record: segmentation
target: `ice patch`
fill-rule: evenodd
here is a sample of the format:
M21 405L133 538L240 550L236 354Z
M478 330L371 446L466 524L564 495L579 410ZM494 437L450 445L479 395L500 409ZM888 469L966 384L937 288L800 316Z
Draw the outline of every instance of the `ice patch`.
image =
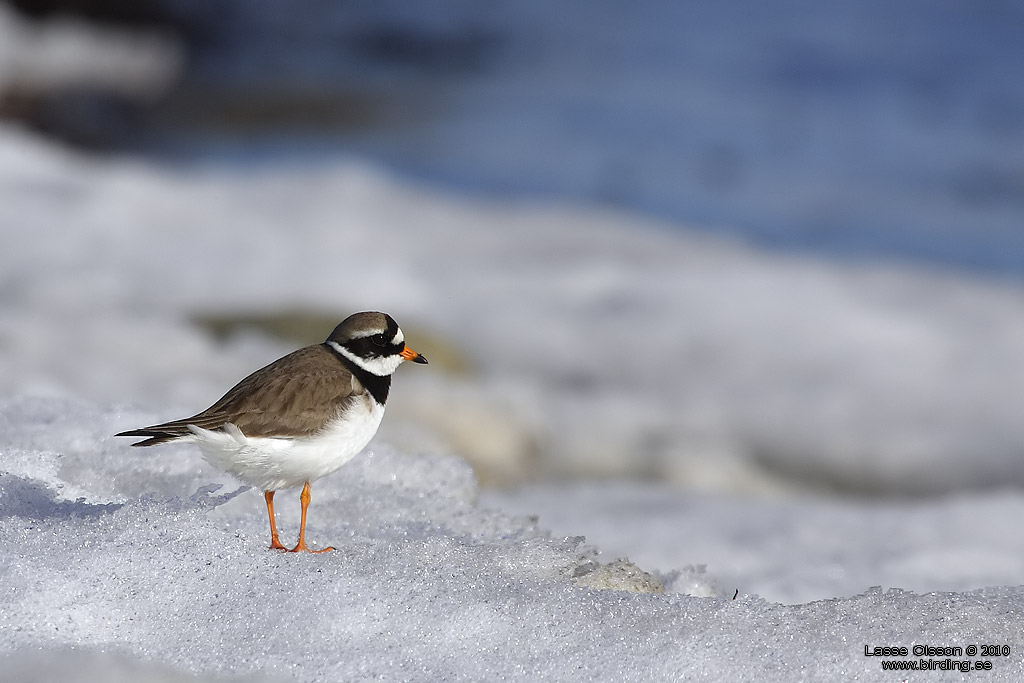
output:
M108 449L106 436L74 437L118 418L118 413L81 403L29 398L4 405L5 428L0 434L0 534L8 550L0 556L0 655L13 658L16 683L66 670L68 656L82 665L80 681L115 680L126 671L147 683L227 676L270 681L311 681L364 679L561 681L572 680L673 681L699 679L759 681L828 680L840 670L845 681L880 680L880 662L863 656L864 644L1011 643L1013 656L999 659L985 680L1015 682L1024 674L1024 660L1016 649L1024 592L1019 586L963 593L914 593L873 589L853 597L786 606L750 595L756 576L735 591L724 562L652 575L626 559L607 563L579 537L551 537L532 520L478 507L471 469L461 460L376 448L320 482L307 532L311 541L338 547L328 555L296 555L268 550L265 512L258 491L216 493L205 470L164 472L152 467L146 480L116 476L156 460L122 444ZM617 516L628 531L636 513L645 520L651 538L676 524L670 543L683 558L710 554L706 541L734 524L752 537L725 536L735 551L780 558L766 575L808 583L822 563L805 564L822 537L797 532L807 522L808 508L794 504L765 519L704 503L689 507L689 515L673 514L662 497L617 497ZM1019 519L1019 498L960 504L934 519L955 540L954 520ZM999 557L1000 548L1022 558L1020 530L1008 527L965 561L985 564ZM954 548L908 532L898 540L924 559L948 561ZM866 543L874 529L838 526L831 552ZM45 432L56 447L74 441L74 448L45 453L9 444L9 433L22 442ZM299 501L282 495L277 501L283 535L295 532ZM901 572L926 584L934 579L926 562L903 562ZM771 555L772 536L761 546L753 539L771 525L779 528L785 551ZM66 501L56 491L67 480L86 489L82 500ZM586 496L566 490L563 498L584 514ZM38 452L44 461L61 463L21 475ZM683 521L708 529L702 537L679 525ZM595 487L590 495L600 500L608 491ZM993 578L1005 568L990 563ZM683 590L713 597L687 597Z
M1 252L0 391L70 396L142 406L161 415L199 411L249 372L291 350L258 337L240 337L221 347L181 321L198 310L311 305L342 312L373 307L425 323L473 356L481 372L470 379L397 371L381 438L415 433L406 446L429 442L475 460L490 481L506 483L542 477L588 475L657 477L683 487L767 491L799 487L879 494L930 493L1024 482L1024 425L1015 408L1024 377L1024 297L1016 287L947 274L879 266L831 264L740 247L614 213L567 207L521 207L429 195L362 167L343 164L239 174L199 168L182 173L135 160L96 160L74 157L9 129L0 128L0 226L13 248ZM355 256L385 251L386 261ZM431 406L445 400L444 418Z
M680 574L665 579L665 585L675 592L730 597L735 590L780 602L793 603L855 595L876 584L920 591L968 591L995 585L1019 585L1024 577L1024 534L1018 521L1024 517L1024 494L1012 490L939 499L892 501L835 500L812 497L764 499L680 492L661 486L607 482L585 484L535 485L514 491L486 492L482 503L513 513L535 515L540 525L557 533L585 534L588 540L610 555L624 554L647 571L667 576L681 568Z

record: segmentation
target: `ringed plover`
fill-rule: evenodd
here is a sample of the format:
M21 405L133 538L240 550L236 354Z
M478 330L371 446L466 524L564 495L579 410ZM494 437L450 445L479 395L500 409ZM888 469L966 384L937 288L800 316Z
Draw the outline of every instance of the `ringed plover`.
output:
M301 516L298 544L289 551L325 552L334 548L312 551L305 545L304 534L312 481L332 473L356 456L374 436L383 416L393 374L404 360L425 364L426 358L406 346L403 333L392 317L380 312L362 312L351 315L336 327L324 343L305 347L285 356L246 377L209 408L191 417L120 433L115 436L146 437L132 446L151 446L174 441L197 444L206 461L264 492L270 523L272 549L289 550L279 542L272 500L277 489L304 485L300 494Z

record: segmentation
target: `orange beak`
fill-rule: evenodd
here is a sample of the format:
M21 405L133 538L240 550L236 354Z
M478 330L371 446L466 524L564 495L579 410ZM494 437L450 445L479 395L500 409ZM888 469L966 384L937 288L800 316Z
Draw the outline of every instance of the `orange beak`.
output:
M417 352L406 346L400 353L401 357L406 360L421 364L427 364L428 362L426 358Z

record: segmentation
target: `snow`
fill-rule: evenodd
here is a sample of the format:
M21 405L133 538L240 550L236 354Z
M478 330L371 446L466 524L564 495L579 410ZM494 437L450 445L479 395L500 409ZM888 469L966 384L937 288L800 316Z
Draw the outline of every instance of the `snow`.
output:
M487 491L482 498L486 506L537 517L541 526L556 533L583 534L607 556L627 556L644 569L666 573L680 567L706 565L705 579L726 592L737 589L775 601L792 604L859 594L872 584L918 591L970 591L988 586L1021 584L1024 573L1024 535L1017 530L1024 515L1024 496L1017 490L951 496L939 499L869 501L806 496L767 499L704 493L681 494L662 485L608 482L581 484L541 484L511 491Z
M79 680L179 680L231 676L254 680L878 680L886 677L864 646L1006 644L1013 650L978 680L1017 681L1024 675L1019 626L1022 613L1022 430L1014 408L1023 370L1024 300L1016 287L941 272L834 263L761 251L646 222L632 215L564 205L513 205L430 193L352 161L248 171L74 155L10 128L0 130L0 535L0 655L12 656L13 681L80 668ZM397 371L384 427L368 452L313 486L307 541L339 550L316 556L271 553L263 499L210 467L187 445L141 451L110 435L205 408L236 380L290 348L253 331L217 343L189 320L197 313L277 310L296 306L390 311L417 349L417 329L445 339L468 359L468 373L447 373L433 366ZM659 478L661 489L550 485L481 496L464 455L502 474L499 483L587 475ZM284 542L297 534L298 496L283 490L276 500ZM809 498L825 489L893 497L885 502ZM957 495L913 501L908 493L953 492ZM962 674L932 671L926 680L960 680Z
M403 454L382 445L314 486L309 529L312 541L340 548L326 555L294 555L269 551L262 499L255 491L212 491L202 460L184 448L143 455L125 448L102 431L125 418L124 412L47 399L16 399L3 405L0 529L8 550L1 556L0 654L36 653L25 663L19 655L11 681L32 681L41 673L66 671L67 652L83 666L76 681L109 680L107 671L135 670L140 680L179 680L178 672L259 680L763 680L880 680L880 661L863 655L863 646L1013 644L1011 657L997 659L984 680L1014 681L1024 673L1018 642L1024 589L1006 587L957 594L873 589L852 597L783 606L753 595L690 597L674 591L675 587L711 586L698 570L650 578L630 565L613 567L611 580L593 581L600 558L577 537L550 537L529 520L476 506L472 473L463 461L448 457ZM282 532L294 534L297 501L279 495ZM44 433L58 450L40 451L27 446ZM986 510L1008 514L1022 505L1009 500ZM638 588L647 592L600 589L593 586ZM928 680L958 680L933 671ZM660 579L669 592L653 592Z
M418 326L448 341L476 370L465 376L400 370L384 434L404 448L427 442L468 457L500 481L583 474L657 477L683 487L764 491L795 486L876 493L928 493L1024 482L1024 427L1014 406L1024 377L1024 297L1018 287L950 274L880 265L843 265L756 250L643 221L635 216L560 205L520 205L462 200L412 187L351 161L241 173L222 168L158 166L131 159L96 160L68 154L10 130L0 130L0 220L8 247L0 253L1 338L7 351L0 359L0 390L86 397L103 402L134 401L168 419L206 407L238 379L294 347L253 334L237 336L220 346L187 322L194 314L316 307L346 315L355 310L388 310L407 330Z
M159 33L101 28L67 17L38 22L25 19L5 4L0 6L0 91L13 91L17 96L61 93L80 88L94 88L143 100L150 101L163 94L180 75L184 58L181 48L168 36Z

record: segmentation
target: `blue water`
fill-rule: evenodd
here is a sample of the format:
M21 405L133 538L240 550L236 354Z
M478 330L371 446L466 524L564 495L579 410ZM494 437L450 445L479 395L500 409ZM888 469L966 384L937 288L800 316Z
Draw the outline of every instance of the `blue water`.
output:
M367 157L420 179L460 189L517 197L578 200L624 207L781 249L810 250L841 258L905 259L1014 277L1024 274L1024 1L916 0L681 2L670 0L532 0L497 4L450 0L428 3L339 3L329 13L284 15L247 26L244 39L261 45L263 61L250 64L253 73L273 63L276 49L302 78L375 92L387 102L386 115L374 125L324 137L290 139L286 147Z

